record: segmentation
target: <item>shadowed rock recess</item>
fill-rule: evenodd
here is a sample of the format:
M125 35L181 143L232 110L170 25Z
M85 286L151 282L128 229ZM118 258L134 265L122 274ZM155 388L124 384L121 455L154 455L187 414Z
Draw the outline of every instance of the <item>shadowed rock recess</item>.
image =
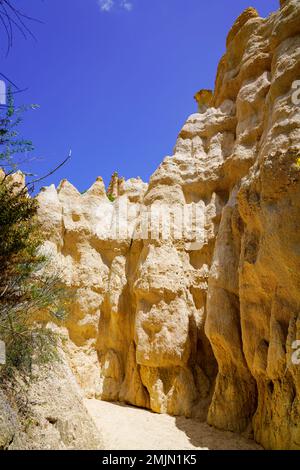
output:
M300 365L291 359L295 356L293 345L300 337L300 109L292 83L300 79L300 1L286 0L277 12L264 19L252 8L247 9L236 21L227 38L227 49L219 64L214 91L202 90L195 96L200 110L188 118L178 137L173 156L167 156L146 185L140 179L120 180L115 173L109 189L109 200L101 177L82 195L65 179L57 189L52 185L39 193L40 217L49 236L45 248L53 254L68 286L77 291L65 330L66 339L64 349L79 384L87 397L124 402L160 413L199 418L220 429L241 432L253 429L255 440L268 449L300 449ZM148 209L159 203L167 206L188 207L202 220L196 244L188 231L182 239L172 229L166 238L162 229L167 213L160 223L151 218L149 231L156 231L157 237L144 236L143 223ZM112 236L116 224L121 233L127 222L133 236ZM125 217L119 210L122 204L127 206Z

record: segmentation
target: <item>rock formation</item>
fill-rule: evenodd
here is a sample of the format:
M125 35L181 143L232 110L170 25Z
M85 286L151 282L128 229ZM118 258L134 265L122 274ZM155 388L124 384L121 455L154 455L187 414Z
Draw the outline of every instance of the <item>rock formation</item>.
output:
M21 375L8 388L6 384L0 392L0 450L98 450L103 448L103 439L96 427L84 404L84 397L65 358L64 352L60 350L60 360L50 365L35 367L29 385Z
M66 326L69 338L65 348L72 368L86 396L113 401L118 400L161 413L199 417L217 428L239 432L253 429L255 440L270 449L300 449L300 365L292 360L296 340L300 340L300 253L299 249L300 187L300 105L295 98L294 82L300 79L300 1L285 0L277 12L264 19L252 8L247 9L236 21L228 35L226 52L219 64L214 91L204 90L197 93L198 112L190 116L181 130L172 156L166 158L152 176L148 186L140 180L122 181L115 176L110 188L116 201L109 200L101 177L83 196L66 180L57 189L51 185L39 194L40 216L48 236L45 248L56 260L66 285L77 292ZM177 212L186 214L183 233L178 233Z

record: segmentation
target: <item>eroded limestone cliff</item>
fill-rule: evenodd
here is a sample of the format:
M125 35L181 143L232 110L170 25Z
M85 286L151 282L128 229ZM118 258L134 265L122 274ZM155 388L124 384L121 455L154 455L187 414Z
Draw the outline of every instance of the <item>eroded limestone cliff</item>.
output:
M253 427L255 439L266 448L300 449L300 365L293 359L295 341L300 339L300 108L293 85L300 77L300 2L296 0L282 1L279 11L264 19L251 7L237 19L228 36L226 53L220 61L214 91L204 90L196 94L200 111L190 116L179 134L173 156L165 158L147 185L140 180L119 181L115 174L110 190L116 201L109 200L101 177L86 193L81 194L66 180L57 189L52 185L39 194L40 215L49 239L45 246L53 255L68 287L77 291L66 327L66 351L77 380L87 396L112 401L118 400L161 413L199 417L218 428L240 432ZM176 211L181 208L187 215L182 236L177 230ZM155 216L152 209L159 207L161 218Z

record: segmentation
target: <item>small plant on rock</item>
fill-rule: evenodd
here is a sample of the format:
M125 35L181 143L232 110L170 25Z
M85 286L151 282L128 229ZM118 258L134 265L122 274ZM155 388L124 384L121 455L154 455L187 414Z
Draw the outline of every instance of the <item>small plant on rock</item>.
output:
M115 201L115 197L110 193L107 193L107 196L110 201L113 202Z

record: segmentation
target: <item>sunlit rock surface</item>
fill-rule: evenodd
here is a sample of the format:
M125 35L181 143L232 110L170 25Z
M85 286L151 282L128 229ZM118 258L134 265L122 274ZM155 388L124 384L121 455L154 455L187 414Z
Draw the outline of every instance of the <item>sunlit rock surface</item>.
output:
M57 189L52 185L39 194L40 216L49 238L44 248L54 256L65 283L77 291L67 324L69 340L65 348L73 371L86 396L111 401L120 400L161 413L198 417L221 429L240 432L253 429L255 439L267 449L300 449L300 367L293 359L295 341L300 338L300 106L293 83L300 79L300 3L296 0L282 1L280 10L264 20L253 8L248 9L237 19L228 36L226 52L219 64L214 92L203 90L196 94L199 111L189 117L179 134L173 156L167 156L146 185L139 178L125 181L115 174L110 186L108 199L101 177L82 195L66 180ZM172 211L187 212L183 233L179 233Z

